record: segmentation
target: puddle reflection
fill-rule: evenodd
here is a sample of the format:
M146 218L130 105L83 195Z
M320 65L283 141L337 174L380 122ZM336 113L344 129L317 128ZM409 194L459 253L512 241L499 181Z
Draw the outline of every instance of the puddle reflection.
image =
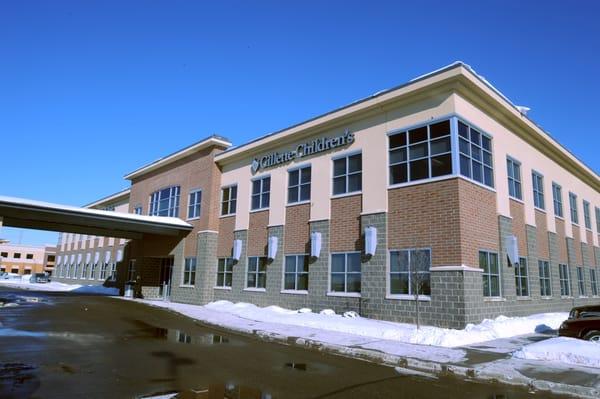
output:
M165 340L177 343L197 345L209 345L230 344L230 338L223 335L212 333L207 333L195 335L176 329L172 329L159 327L149 324L140 320L136 320L132 322L136 325L137 329L131 333L136 338L148 338Z
M264 392L259 389L241 385L237 385L233 383L228 383L226 384L209 384L207 388L193 389L180 392L163 392L141 397L144 399L164 399L168 398L179 399L272 399L272 395L268 392Z

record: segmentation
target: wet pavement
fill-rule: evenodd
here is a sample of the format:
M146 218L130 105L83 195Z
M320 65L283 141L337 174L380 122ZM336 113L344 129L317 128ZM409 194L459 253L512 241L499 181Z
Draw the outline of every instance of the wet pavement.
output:
M141 304L104 297L77 295L66 293L37 293L0 288L0 398L134 398L169 392L181 392L180 397L201 398L261 399L276 398L469 398L493 399L560 398L546 393L533 393L521 388L471 382L454 377L432 378L400 374L393 368L295 347L266 342L206 327L185 317Z

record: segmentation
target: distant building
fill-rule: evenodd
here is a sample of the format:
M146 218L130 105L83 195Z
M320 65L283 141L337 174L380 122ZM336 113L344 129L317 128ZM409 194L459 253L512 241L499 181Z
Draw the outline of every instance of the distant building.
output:
M33 246L13 244L6 241L0 244L0 271L5 272L22 275L45 272L52 274L54 269L56 253L56 247L52 246Z

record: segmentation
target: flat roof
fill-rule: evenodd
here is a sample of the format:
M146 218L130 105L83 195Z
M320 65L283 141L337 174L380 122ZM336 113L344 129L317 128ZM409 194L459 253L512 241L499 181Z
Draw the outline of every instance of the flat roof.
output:
M0 196L0 215L3 219L2 224L6 226L27 228L74 233L89 234L120 238L140 238L145 234L174 236L191 231L193 226L178 218L141 215L70 206L19 198Z

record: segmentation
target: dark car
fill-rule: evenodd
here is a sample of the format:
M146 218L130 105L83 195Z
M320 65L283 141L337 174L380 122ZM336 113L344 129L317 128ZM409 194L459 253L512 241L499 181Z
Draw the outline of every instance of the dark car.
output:
M578 338L583 339L600 344L600 305L591 305L572 308L568 319L561 324L558 331L559 336Z
M48 283L50 280L48 274L44 273L34 273L30 278L30 282L33 283Z

